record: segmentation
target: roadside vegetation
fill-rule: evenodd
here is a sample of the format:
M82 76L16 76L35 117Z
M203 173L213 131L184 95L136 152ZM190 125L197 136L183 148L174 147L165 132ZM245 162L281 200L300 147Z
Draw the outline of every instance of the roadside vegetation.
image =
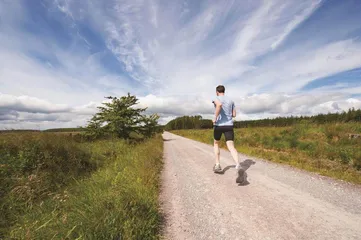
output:
M157 124L157 115L149 116L141 114L145 109L138 109L138 114L120 115L121 117L110 118L96 126L89 124L84 132L76 134L82 137L76 138L67 134L59 134L48 132L0 132L0 177L1 181L0 196L1 211L0 230L0 239L159 239L161 220L158 199L160 182L159 175L162 167L163 142L160 135L161 129ZM101 120L100 115L109 117L120 113L133 113L137 98L129 95L121 98L111 98L110 105L103 106L95 116L97 121ZM115 126L119 127L128 135L121 135ZM118 124L110 128L109 123Z
M319 125L333 123L341 123L356 122L361 123L361 109L356 109L352 108L345 112L332 113L324 114L320 114L313 116L299 116L279 117L272 119L247 120L243 121L235 121L234 124L235 128L262 127L280 127L293 126L297 124L314 124ZM204 119L198 115L196 116L185 116L176 118L167 123L164 130L171 131L169 130L192 129L209 129L213 128L212 120Z
M243 123L238 125L243 127L235 129L235 144L237 149L242 153L272 161L283 163L320 174L355 183L361 184L361 121L359 116L361 111L353 109L347 112L338 114L320 115L313 117L303 118L281 118L273 120L262 120L252 121L252 127ZM182 136L213 145L213 133L212 129L182 129L180 130L171 130L171 132ZM180 122L184 121L184 117L173 121L174 126L181 126ZM282 122L287 124L287 121L296 123L284 126L280 126ZM273 122L276 126L268 126ZM257 125L267 125L265 128ZM224 142L221 146L225 147Z

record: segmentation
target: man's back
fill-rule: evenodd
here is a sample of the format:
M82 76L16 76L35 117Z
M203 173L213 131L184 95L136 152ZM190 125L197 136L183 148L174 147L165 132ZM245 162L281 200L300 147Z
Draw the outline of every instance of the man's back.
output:
M229 97L222 95L221 96L217 96L214 100L216 100L216 99L222 103L222 106L221 111L215 124L217 126L233 126L233 122L232 115L234 107L234 103Z

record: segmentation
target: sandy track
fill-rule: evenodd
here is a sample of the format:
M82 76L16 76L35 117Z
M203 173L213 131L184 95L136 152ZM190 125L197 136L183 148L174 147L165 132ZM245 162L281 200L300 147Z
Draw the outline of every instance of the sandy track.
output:
M248 176L248 183L241 186L235 183L236 171L229 153L222 150L221 155L221 165L225 170L224 174L214 174L212 170L214 158L212 146L201 143L165 132L163 135L165 147L164 151L165 167L163 173L163 180L161 200L166 219L164 234L166 239L296 239L361 239L361 187L309 173L289 167L271 163L243 155L239 155Z

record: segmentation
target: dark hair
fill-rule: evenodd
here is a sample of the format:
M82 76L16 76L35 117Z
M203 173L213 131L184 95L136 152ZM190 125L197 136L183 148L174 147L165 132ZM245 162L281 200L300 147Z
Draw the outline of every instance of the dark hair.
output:
M220 85L216 87L216 91L220 93L224 93L225 91L225 87L222 85Z

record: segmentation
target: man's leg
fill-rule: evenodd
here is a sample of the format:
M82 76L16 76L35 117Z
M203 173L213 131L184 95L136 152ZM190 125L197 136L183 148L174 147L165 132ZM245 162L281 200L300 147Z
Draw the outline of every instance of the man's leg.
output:
M238 153L234 146L234 132L233 127L229 127L231 128L225 132L225 135L227 147L231 154L236 164L236 167L238 170L239 166Z
M238 156L238 153L234 146L234 141L230 140L226 142L228 150L229 150L236 164L236 167L239 163Z
M214 146L215 160L215 164L213 170L216 173L220 173L222 170L220 164L220 154L219 143L222 134L221 129L216 126L214 128Z
M214 148L215 158L215 162L216 164L220 164L220 154L219 141L215 140L214 141Z

